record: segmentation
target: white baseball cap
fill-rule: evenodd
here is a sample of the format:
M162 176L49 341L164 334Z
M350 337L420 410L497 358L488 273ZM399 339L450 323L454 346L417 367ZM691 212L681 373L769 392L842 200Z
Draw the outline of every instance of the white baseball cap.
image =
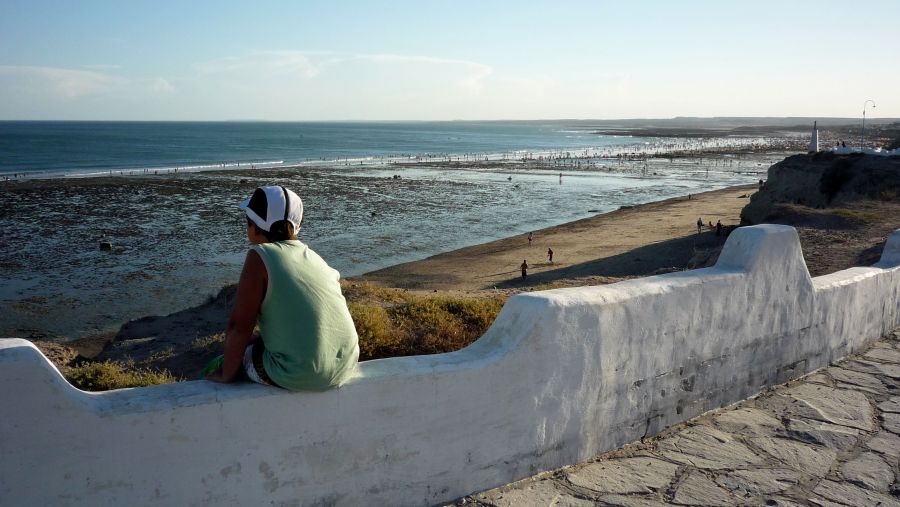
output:
M299 196L292 191L282 186L264 186L256 189L250 198L240 203L239 208L244 210L248 218L264 231L270 231L272 224L278 221L286 220L292 223L295 231L299 229L303 216L303 203Z

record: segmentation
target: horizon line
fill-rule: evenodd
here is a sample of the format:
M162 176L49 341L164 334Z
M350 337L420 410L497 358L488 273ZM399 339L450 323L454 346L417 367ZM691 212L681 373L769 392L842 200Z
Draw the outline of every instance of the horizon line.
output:
M676 116L672 117L639 117L617 118L549 118L515 119L504 118L494 119L451 119L447 120L437 119L314 119L292 120L250 119L221 119L217 120L209 119L187 120L152 119L145 120L139 119L130 120L116 119L8 119L0 118L0 122L97 122L120 123L269 123L416 123L489 122L556 122L571 121L576 122L599 121L607 122L612 121L668 121L681 119L686 120L727 120L744 119L748 120L773 119L787 120L791 119L804 120L837 120L860 121L862 117L826 116ZM900 121L900 117L866 118L871 122Z

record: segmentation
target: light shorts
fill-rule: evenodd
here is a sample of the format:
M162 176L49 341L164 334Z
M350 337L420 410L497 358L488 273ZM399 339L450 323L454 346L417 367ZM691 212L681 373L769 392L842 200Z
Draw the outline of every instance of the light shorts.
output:
M263 359L263 354L265 347L261 338L258 338L245 348L242 361L244 371L248 379L256 383L278 387L270 378L265 371Z

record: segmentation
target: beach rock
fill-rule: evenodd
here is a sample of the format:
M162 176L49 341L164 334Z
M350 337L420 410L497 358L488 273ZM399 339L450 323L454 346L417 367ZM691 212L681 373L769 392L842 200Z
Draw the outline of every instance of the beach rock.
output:
M879 378L867 373L863 373L836 367L831 367L826 370L836 382L836 387L862 390L876 394L884 394L888 392L888 388Z
M841 473L845 479L859 486L865 487L872 490L883 492L887 492L894 479L894 473L890 466L881 458L876 454L872 452L867 452L851 461L844 463L841 468Z
M729 434L704 425L698 425L684 430L659 442L658 447L659 453L675 462L691 465L699 468L714 469L727 469L742 468L759 463L763 460L743 444L737 441Z
M541 480L522 488L502 491L498 489L488 491L473 497L477 502L497 507L517 507L522 506L527 507L532 506L587 507L595 505L592 501L575 497L559 489L552 480Z
M894 364L887 364L864 360L860 359L861 360L847 361L843 366L848 369L855 371L877 375L884 375L895 380L900 380L900 365Z
M801 417L807 417L831 423L869 431L873 430L872 413L872 408L866 396L861 392L842 389L837 389L815 384L800 384L783 391L784 397L792 398L802 403L806 407L794 406ZM805 410L807 406L811 411Z
M701 472L697 471L693 471L679 484L672 502L683 505L712 506L729 506L734 505L738 502L728 491L719 486L712 480L707 477Z
M893 397L886 401L881 403L877 406L882 412L900 413L900 397Z
M837 453L833 450L828 448L785 439L755 438L751 441L761 449L786 465L803 473L818 476L823 476L830 470L836 459Z
M900 501L880 493L861 488L847 482L837 482L830 480L824 480L814 489L813 493L824 498L843 505L852 506L880 506L887 507L889 506L900 507Z
M896 434L900 434L900 414L896 413L885 413L880 416L882 428L886 430Z
M832 384L830 377L821 373L814 373L802 379L806 382L831 386Z
M668 503L664 503L654 496L638 495L603 495L598 500L604 505L611 505L619 507L659 507L669 505Z
M801 504L782 497L770 497L765 499L764 506L771 507L803 507L803 505L809 505L807 504Z
M820 445L841 451L850 451L859 443L859 430L845 426L841 426L810 419L789 419L787 423L787 435L791 438L802 442Z
M868 351L864 356L866 358L872 360L891 363L900 363L900 350L878 347L880 348L874 348Z
M793 470L781 468L770 469L766 468L748 470L738 470L717 478L716 483L729 490L739 497L749 497L770 494L783 491L799 483L801 476L800 472Z
M734 410L730 410L717 415L715 418L715 423L718 428L728 432L763 437L770 437L776 435L777 432L783 429L781 422L765 411L753 408L741 408Z
M878 433L866 443L866 447L881 454L886 460L894 466L897 466L900 455L900 437L887 431L882 430Z
M573 485L599 492L621 494L649 493L667 487L673 479L679 467L674 464L650 457L634 457L599 462L588 465L567 474L567 480Z

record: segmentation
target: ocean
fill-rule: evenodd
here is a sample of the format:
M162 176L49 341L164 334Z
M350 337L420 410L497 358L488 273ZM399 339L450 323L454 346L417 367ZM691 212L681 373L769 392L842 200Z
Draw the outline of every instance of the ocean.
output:
M467 246L564 223L626 206L755 181L784 153L737 155L699 152L771 147L778 141L756 137L687 139L617 137L596 135L588 122L206 123L83 122L0 122L0 177L0 208L0 274L0 336L73 338L114 329L129 319L169 313L200 303L237 278L247 249L244 220L236 205L257 187L273 183L291 187L304 199L306 214L300 237L346 277ZM112 242L112 252L99 249L100 238ZM672 156L672 151L695 151L695 157ZM531 158L527 165L510 161Z
M375 161L385 158L479 154L483 156L522 151L574 150L592 147L614 147L632 143L634 139L592 135L590 122L308 122L292 123L270 122L94 122L0 121L0 176L18 173L34 177L92 175L149 170L164 171L178 168L192 170L245 166L279 166L315 162Z

